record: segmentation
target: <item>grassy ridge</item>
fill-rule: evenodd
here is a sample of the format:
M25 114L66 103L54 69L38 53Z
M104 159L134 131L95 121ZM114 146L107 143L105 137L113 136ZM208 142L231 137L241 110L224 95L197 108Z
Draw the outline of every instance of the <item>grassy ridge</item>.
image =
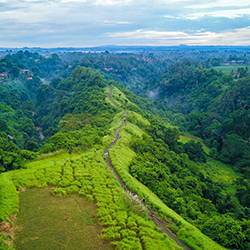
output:
M103 239L110 242L118 249L180 249L174 242L159 232L159 231L145 214L146 212L140 204L135 204L129 195L123 192L119 184L107 167L103 157L103 153L104 147L108 146L112 141L114 137L114 131L121 126L121 119L123 115L122 109L114 118L107 136L102 139L103 148L93 148L87 152L81 155L73 155L65 154L30 163L25 165L26 169L10 172L5 176L6 179L13 188L26 187L40 187L53 186L50 191L54 195L64 197L76 193L85 197L87 200L96 202L97 208L97 212L96 216L103 226L102 235ZM193 249L225 249L214 242L209 238L204 235L196 228L187 222L180 216L170 209L153 193L146 187L130 175L128 167L131 160L137 154L129 148L129 143L133 137L142 137L143 131L139 127L130 122L126 122L126 126L120 133L121 139L111 148L109 153L113 164L117 172L131 191L136 193L141 197L146 196L148 204L157 209L162 215L175 223L178 228L178 237L185 243ZM125 95L116 88L112 86L112 97L120 108L125 107L124 99ZM149 125L148 121L134 111L128 110L126 114L145 125ZM133 110L138 107L128 100L127 103L127 108L132 107ZM11 201L18 209L18 201ZM18 195L13 189L13 197ZM7 207L2 208L8 211Z
M89 201L94 201L97 208L95 216L100 222L102 226L102 237L117 249L147 249L145 250L156 249L177 250L181 249L170 239L166 235L159 233L159 229L155 226L151 220L146 214L142 204L134 201L127 193L123 191L119 184L105 163L103 156L103 149L97 149L93 148L82 155L64 156L61 155L56 157L27 164L25 169L9 172L4 175L5 180L12 185L12 193L17 198L16 188L29 188L50 186L50 193L56 196L65 197L75 193L85 197ZM34 242L28 235L26 239L21 239L22 235L26 235L30 231L30 227L23 227L23 231L17 234L16 244L20 246L24 240L27 247L24 249L32 249ZM37 216L40 214L43 219L53 220L53 218L46 218L46 212L42 210ZM23 220L20 225L25 224L30 218L29 214L23 217ZM37 237L47 237L44 230L44 235L40 230ZM62 244L64 244L65 234L62 230L61 234ZM32 214L37 208L37 206L30 206ZM16 198L14 207L18 208L18 201ZM72 230L70 226L68 230ZM28 211L28 208L23 211Z
M147 188L142 184L130 175L128 167L130 162L135 155L135 154L128 146L130 140L133 136L137 136L142 133L138 131L140 130L137 126L137 132L130 130L123 129L121 132L120 130L121 139L110 150L110 155L113 166L114 165L115 169L121 178L123 180L130 190L136 193L141 197L147 197L147 203L152 204L152 206L158 209L160 213L169 218L180 228L177 235L180 240L187 245L196 250L204 249L205 250L214 250L225 249L200 232L198 229L187 222L180 216L172 210L165 205L160 199ZM127 122L126 126L130 127L130 124ZM136 126L133 126L133 129L136 130Z

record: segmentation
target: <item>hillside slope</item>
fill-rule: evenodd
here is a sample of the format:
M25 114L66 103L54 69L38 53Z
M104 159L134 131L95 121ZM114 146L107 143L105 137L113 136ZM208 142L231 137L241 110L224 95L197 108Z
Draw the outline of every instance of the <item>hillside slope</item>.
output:
M76 193L95 203L97 207L96 216L102 227L102 238L118 249L148 249L182 249L165 234L160 233L160 229L152 222L147 209L156 216L154 220L165 226L184 243L191 249L224 249L202 233L197 227L208 234L214 233L218 224L217 218L221 218L222 226L219 233L227 236L222 242L220 238L215 240L233 249L248 244L249 240L246 235L247 220L243 225L219 211L223 205L218 202L226 197L226 193L229 189L227 185L218 187L209 171L209 165L202 161L197 163L188 159L195 154L189 150L193 147L196 149L195 159L204 159L204 151L199 143L188 144L189 149L188 154L183 153L184 145L178 142L179 136L178 129L168 125L157 118L143 106L143 99L136 99L135 95L119 89L119 84L114 83L110 85L112 102L109 98L109 89L105 80L97 73L85 68L79 67L73 72L71 77L57 82L57 85L40 86L40 100L38 108L41 123L47 131L47 135L53 134L44 145L40 152L39 160L28 163L21 169L1 174L0 191L0 219L6 221L7 217L18 212L18 195L16 191L24 188L49 187L51 194L63 197ZM112 144L108 152L111 163L120 178L127 187L129 192L125 192L106 164L105 159L105 149ZM146 198L146 206L133 199L129 193ZM116 130L121 126L124 115L126 109L125 127L115 134ZM116 143L112 142L115 137L120 138ZM235 226L241 230L232 231ZM225 224L227 219L232 225ZM225 180L225 184L230 183ZM213 219L215 224L211 223Z

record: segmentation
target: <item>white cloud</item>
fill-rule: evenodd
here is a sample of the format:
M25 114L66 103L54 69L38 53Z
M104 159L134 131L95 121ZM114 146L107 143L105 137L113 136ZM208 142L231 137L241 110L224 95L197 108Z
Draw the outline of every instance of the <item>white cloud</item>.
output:
M218 17L234 18L243 16L244 15L249 15L250 13L250 7L248 8L243 9L225 10L211 11L203 12L199 12L193 13L186 15L185 15L180 16L184 19L199 19L205 16Z
M125 21L109 21L107 20L103 22L106 24L122 24L120 25L125 24L131 24L131 22Z
M179 16L178 16L164 15L165 18L172 19L183 19L183 17Z
M61 0L62 3L75 2L83 3L87 1L85 0Z
M143 41L147 41L152 44L167 45L178 45L184 43L188 45L250 45L249 36L250 38L250 25L249 27L233 31L217 33L213 32L204 32L202 31L195 34L190 34L183 32L172 32L149 30L138 30L130 32L126 32L108 33L107 36L112 37L135 41L135 44L139 44Z
M121 5L130 3L132 0L96 0L94 3L94 5Z
M197 4L189 5L190 6L185 6L185 8L198 9L204 9L213 8L224 7L222 8L229 7L238 7L236 8L243 7L248 7L250 5L249 0L242 0L238 1L232 0L216 0L211 2L207 3L208 2L204 3L197 1L196 0Z
M0 48L4 44L15 44L18 46L26 42L30 44L32 43L36 46L43 46L44 43L49 44L59 44L73 46L79 43L83 46L82 41L88 43L88 45L111 44L133 44L161 44L176 45L176 43L199 44L225 42L234 44L242 39L242 44L246 44L246 36L250 37L248 29L243 31L239 29L234 33L212 32L205 33L204 30L209 31L225 30L230 29L249 26L247 16L238 20L237 18L243 15L249 15L250 11L249 0L242 0L238 1L232 0L158 0L153 1L151 0L36 0L0 0L1 9L0 10ZM225 24L226 18L232 18L229 24ZM195 35L188 34L187 30L191 30ZM203 23L205 19L210 21L206 23ZM213 27L219 23L222 26ZM243 22L240 25L239 20Z

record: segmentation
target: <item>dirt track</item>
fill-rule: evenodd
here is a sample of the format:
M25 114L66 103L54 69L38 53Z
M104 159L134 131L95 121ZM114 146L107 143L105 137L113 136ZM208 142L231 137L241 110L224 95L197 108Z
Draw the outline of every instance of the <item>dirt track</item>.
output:
M125 126L125 119L127 115L126 111L124 111L124 116L121 121L122 121L122 126L115 131L115 135L116 139L104 150L104 155L106 156L106 160L107 164L118 180L121 185L123 189L131 193L132 196L137 195L131 192L123 182L119 176L114 169L114 168L109 157L108 150L120 139L119 135L119 131ZM166 233L169 237L175 241L177 245L181 247L185 250L191 250L190 248L183 243L173 234L167 229L165 227L163 223L155 217L151 219L152 220L162 233ZM111 90L109 86L109 98L112 103L118 108L111 98ZM154 211L147 207L149 215L153 213L153 212Z

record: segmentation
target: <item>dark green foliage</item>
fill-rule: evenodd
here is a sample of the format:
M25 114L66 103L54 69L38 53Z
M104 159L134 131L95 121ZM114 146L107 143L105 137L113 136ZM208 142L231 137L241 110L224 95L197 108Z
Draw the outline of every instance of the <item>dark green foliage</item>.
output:
M247 222L240 222L235 220L228 216L214 216L206 222L204 224L202 228L202 231L211 238L213 239L222 245L228 248L233 249L248 249L250 241L249 234L249 228L247 228L247 225L249 225L249 221ZM215 231L215 227L216 229L216 234Z
M250 180L242 177L240 178L238 178L236 182L236 195L238 198L241 204L245 207L246 207L250 208Z
M51 85L42 85L38 90L38 109L37 120L43 129L45 134L52 135L56 132L56 128L59 122L59 127L64 132L71 130L79 129L89 124L97 127L101 125L104 126L108 125L114 111L112 107L104 104L106 96L103 88L106 87L106 82L98 72L93 72L91 69L82 67L77 67L69 78L62 80L56 85L52 81ZM56 86L56 88L52 87Z
M23 159L24 158L20 155L20 151L18 147L12 142L8 142L8 140L0 137L0 172L7 171L13 169L21 168L20 167L22 163Z
M216 212L216 209L212 202L204 197L203 190L208 186L201 184L199 177L200 171L195 164L188 160L187 156L183 154L178 155L168 149L162 140L155 142L150 138L144 137L143 140L137 139L133 140L131 144L137 155L130 163L130 173L154 192L170 207L185 217L195 221L203 212L211 215L212 213Z
M152 119L148 121L150 121L150 125L146 128L146 132L151 135L154 139L159 139L169 146L170 150L177 152L179 151L178 141L179 137L180 134L178 129L176 128L170 128L165 126L157 119Z
M201 142L195 142L194 140L190 140L190 141L183 145L184 152L187 154L188 154L190 160L197 162L206 162L206 159L204 150L203 150Z
M231 135L227 135L223 143L223 146L221 152L221 159L222 161L227 163L234 164L241 160L246 153L247 152L249 156L250 150L246 143L240 136L233 134Z

